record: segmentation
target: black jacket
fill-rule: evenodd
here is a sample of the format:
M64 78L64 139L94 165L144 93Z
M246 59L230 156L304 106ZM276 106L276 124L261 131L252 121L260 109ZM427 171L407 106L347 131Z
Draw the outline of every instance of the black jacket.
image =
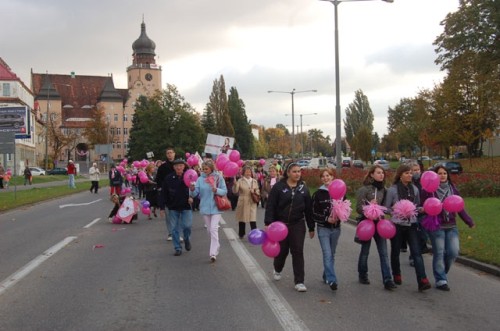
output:
M192 206L188 203L189 193L189 188L185 184L183 180L183 176L178 176L174 171L166 176L162 184L161 194L159 196L159 209L164 210L165 206L170 210L174 210L178 211L185 210L190 210Z
M336 228L340 227L341 222L337 222L334 224L328 223L327 220L330 215L332 206L332 200L330 196L329 191L320 187L313 195L312 200L313 221L319 226L331 228Z
M291 224L301 222L305 218L309 231L314 231L315 226L312 217L312 203L309 191L304 182L300 181L294 189L290 188L284 179L275 184L271 190L267 202L264 223L268 225L275 221L281 221L286 224Z
M160 167L158 167L156 176L154 181L157 183L158 189L161 189L163 183L166 176L173 172L174 172L173 163L173 161L166 160L165 162L160 165Z

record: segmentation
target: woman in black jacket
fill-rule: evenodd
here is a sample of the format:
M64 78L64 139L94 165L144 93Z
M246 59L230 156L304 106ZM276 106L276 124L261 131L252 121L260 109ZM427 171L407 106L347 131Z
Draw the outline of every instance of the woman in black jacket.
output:
M337 290L337 279L334 267L336 247L341 233L339 219L331 218L332 204L332 200L329 193L328 188L333 179L333 171L330 169L321 169L320 178L323 184L313 195L312 200L313 219L317 226L318 237L322 251L323 259L323 265L324 269L323 274L323 280L330 286L331 290Z
M281 274L287 257L290 251L292 258L292 263L294 275L295 289L300 292L305 292L307 289L304 284L304 258L303 251L306 229L306 223L309 230L309 237L314 238L314 222L312 218L312 206L310 194L305 184L301 179L301 170L299 165L292 162L287 167L282 180L276 183L271 190L266 207L265 218L264 222L267 230L267 226L276 221L280 221L286 224L288 229L288 235L284 240L280 242L280 252L278 256L274 258L274 280L281 280Z

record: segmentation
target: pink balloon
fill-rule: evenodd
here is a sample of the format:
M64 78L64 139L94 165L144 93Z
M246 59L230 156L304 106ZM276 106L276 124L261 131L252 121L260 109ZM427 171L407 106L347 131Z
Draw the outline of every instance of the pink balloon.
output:
M186 159L190 157L192 155L188 152L186 152L185 155Z
M284 240L287 237L288 233L288 229L286 225L282 222L281 221L277 221L270 224L266 232L269 239L270 240L277 242Z
M356 229L356 233L358 237L361 241L367 241L371 239L375 233L375 226L373 221L367 219L362 221L358 224Z
M148 183L149 181L149 179L145 172L141 171L138 174L140 182L144 184L144 183Z
M218 170L223 170L225 166L229 161L229 159L227 155L225 154L219 154L218 158L217 156L216 165Z
M237 165L240 167L241 167L246 163L244 161L240 159L240 160L237 161Z
M128 182L132 182L132 175L128 174L127 174L126 178Z
M142 210L141 210L144 215L150 215L151 213L151 211L149 207L143 207Z
M112 223L115 224L121 224L122 222L122 220L116 215L115 215L112 220Z
M396 233L396 228L394 224L390 221L386 219L382 219L380 220L379 220L376 227L378 233L382 238L386 239L390 239L394 237Z
M240 152L236 150L232 150L229 155L229 157L230 161L234 162L238 162L240 159Z
M145 168L146 167L148 166L149 162L148 160L143 159L141 162L141 167Z
M196 182L197 178L198 180L198 175L196 171L192 169L189 169L184 173L183 178L184 182L187 187L189 187L191 183Z
M456 195L451 195L446 198L443 202L443 207L446 211L450 212L454 212L456 213L462 211L464 208L464 201L460 196Z
M264 254L269 257L273 258L279 255L280 251L280 247L279 243L268 239L265 239L267 240L263 243L261 247Z
M440 181L439 177L437 173L433 171L425 171L421 176L421 184L423 189L428 192L431 193L435 192L439 186L440 182Z
M224 176L229 177L231 177L236 176L239 170L239 168L237 164L234 162L230 161L225 164L223 171Z
M199 160L197 156L195 155L191 155L187 160L188 165L191 167L193 167L198 164Z
M328 190L331 198L337 200L341 199L345 196L347 189L346 185L344 181L340 179L336 179L332 181L328 187Z
M263 166L264 164L265 166L266 160L264 159L260 159L259 162L259 164Z
M132 163L134 167L139 168L140 166L140 162L138 161L133 161L133 163Z
M439 199L434 197L433 197L426 199L423 205L424 210L428 215L435 216L441 213L443 206L443 205Z

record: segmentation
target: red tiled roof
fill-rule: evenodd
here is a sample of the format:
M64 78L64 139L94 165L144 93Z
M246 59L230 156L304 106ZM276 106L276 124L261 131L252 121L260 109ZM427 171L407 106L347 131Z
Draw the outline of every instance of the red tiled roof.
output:
M19 80L19 79L16 74L12 72L10 68L2 58L0 58L0 80Z

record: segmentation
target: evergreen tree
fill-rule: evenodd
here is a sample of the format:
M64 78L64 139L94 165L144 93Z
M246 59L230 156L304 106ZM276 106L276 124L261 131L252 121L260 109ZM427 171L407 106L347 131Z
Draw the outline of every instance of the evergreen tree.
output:
M210 107L206 107L204 113L203 113L201 122L204 129L206 133L214 134L218 133L216 125L216 123L214 115Z
M240 99L237 89L231 86L228 98L228 108L230 117L235 133L235 148L238 149L244 158L251 158L254 154L254 137L253 137L251 125L247 117L245 110L245 105L242 99Z
M355 98L353 102L346 108L346 115L344 121L344 128L347 140L349 144L353 144L353 139L359 130L363 127L367 128L371 133L373 130L373 125L374 117L367 97L363 94L362 90L357 90L355 93Z
M234 129L232 125L231 120L229 113L227 95L225 89L225 84L223 76L221 75L219 80L214 80L212 92L209 98L209 103L207 103L206 110L213 113L215 120L216 124L217 134L223 136L234 137L235 133Z

